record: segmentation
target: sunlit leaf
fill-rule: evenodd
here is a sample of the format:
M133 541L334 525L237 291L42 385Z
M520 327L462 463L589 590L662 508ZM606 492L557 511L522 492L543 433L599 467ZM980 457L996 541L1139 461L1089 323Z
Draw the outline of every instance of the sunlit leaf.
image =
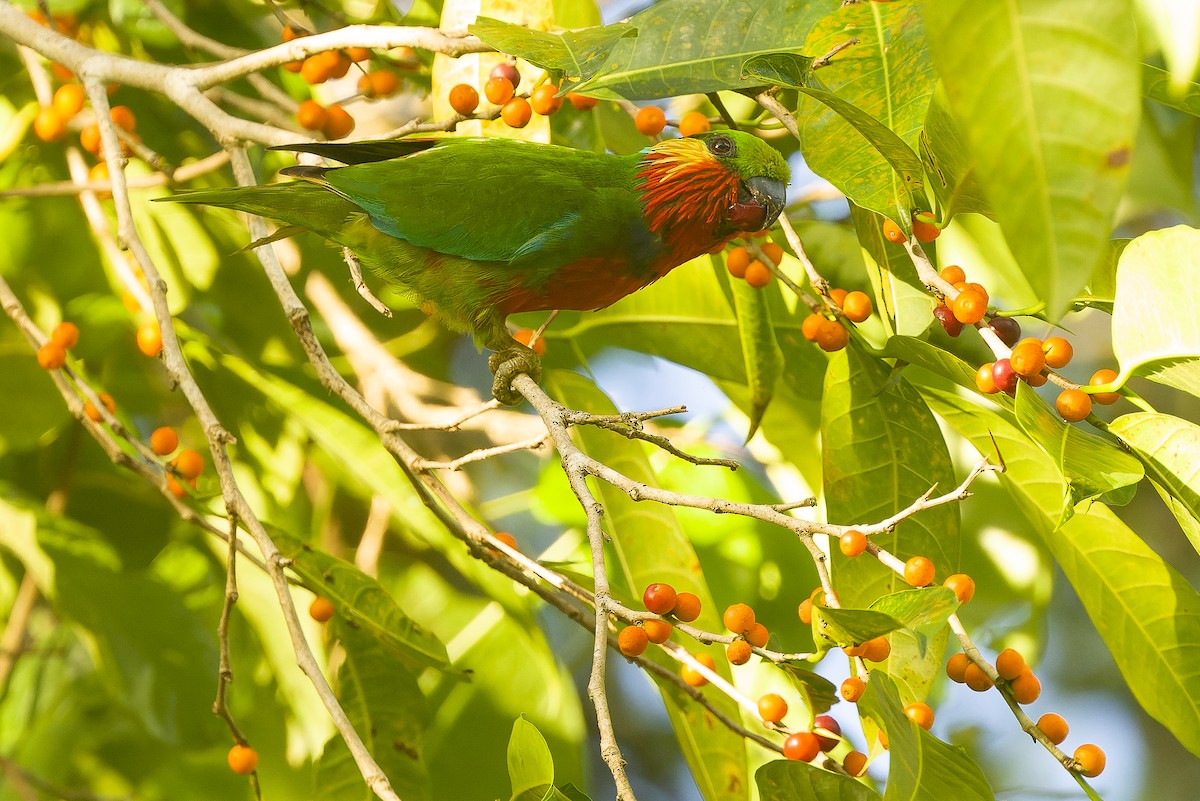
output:
M762 801L881 801L881 796L865 784L843 774L821 769L807 763L781 759L768 762L756 772L755 778Z
M561 33L548 33L486 17L480 17L468 27L470 32L501 52L518 56L545 69L562 71L579 80L586 80L606 65L610 53L621 38L637 36L637 28L625 23Z
M742 280L731 280L731 285L748 385L751 407L748 439L754 434L774 393L775 385L783 369L783 357L773 329L769 305L764 294L767 290L752 287ZM715 269L720 270L722 266L719 256L711 256Z
M1187 532L1193 531L1200 522L1200 427L1190 422L1167 414L1139 412L1124 415L1111 422L1109 430L1129 446L1146 467L1147 472L1182 508L1173 510ZM1200 548L1200 542L1193 541L1193 545ZM1180 513L1191 519L1185 520Z

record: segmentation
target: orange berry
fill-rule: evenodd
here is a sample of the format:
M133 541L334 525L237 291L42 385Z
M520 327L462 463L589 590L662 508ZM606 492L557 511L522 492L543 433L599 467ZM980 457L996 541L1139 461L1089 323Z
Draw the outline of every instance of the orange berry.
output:
M643 621L642 625L650 642L657 644L665 643L669 638L673 629L672 625L666 621L655 619L650 619Z
M852 321L858 323L865 321L872 314L872 304L870 298L864 293L860 291L853 291L848 293L840 304L844 314Z
M929 559L923 556L913 556L906 561L903 572L905 581L913 587L923 587L928 585L933 581L935 573L935 567Z
M643 603L647 610L655 614L663 615L671 612L675 609L677 602L677 593L671 585L664 583L655 583L649 585L645 590L642 597Z
M941 229L936 224L922 220L918 216L914 215L912 226L914 236L919 242L926 243L934 241L941 234Z
M171 495L180 499L187 497L188 493L184 485L173 476L169 474L166 477L166 486Z
M792 733L784 742L783 751L785 758L803 762L808 762L815 758L821 751L821 740L814 733L806 731Z
M352 62L356 63L365 61L371 58L372 52L369 48L363 47L350 47L344 51L347 58Z
M303 69L303 62L299 61L295 61L293 62L287 62L282 65L285 70L298 75Z
M156 357L161 353L163 346L162 336L157 322L152 321L139 326L136 333L137 346L142 353L149 357Z
M891 647L890 642L886 636L880 636L863 643L863 656L866 660L878 663L887 660L891 652Z
M1010 687L1014 699L1021 705L1027 705L1036 701L1041 694L1041 682L1031 670L1027 669L1011 681Z
M846 755L843 761L843 767L851 777L860 777L864 772L867 765L867 759L866 755L858 751L852 751Z
M756 622L745 635L749 644L755 647L762 648L766 646L769 639L769 631L762 623Z
M666 120L664 111L658 106L649 105L640 108L635 117L635 126L639 132L647 136L656 136L664 130Z
M865 653L865 643L855 645L845 646L842 649L847 656L852 657L862 657Z
M760 248L765 256L776 266L780 265L783 259L785 251L780 245L774 242L766 242L761 245Z
M756 259L750 262L746 269L744 279L753 288L759 289L769 285L772 279L772 270L762 262Z
M972 290L967 290L959 293L948 305L958 321L966 325L973 325L983 319L987 310L987 298L979 292Z
M882 227L883 234L888 241L897 244L902 244L907 242L907 237L899 225L894 222L890 219L885 218Z
M540 336L532 346L528 345L532 340L534 330L529 328L521 328L513 333L513 338L518 342L531 348L537 356L541 356L545 354L547 349L546 339Z
M975 382L978 390L984 394L994 394L1000 391L994 380L994 362L988 362L981 366L977 371L975 378Z
M82 148L89 153L95 156L99 155L102 145L100 130L97 124L93 123L84 127L80 133L80 143Z
M971 663L969 658L962 652L953 654L948 660L946 666L946 672L948 677L953 681L957 683L965 683L965 676L967 668Z
M1073 347L1069 341L1059 336L1054 336L1046 339L1043 343L1046 364L1051 368L1058 369L1066 366L1073 357Z
M309 35L306 31L289 25L285 25L282 30L281 35L281 41L287 42Z
M350 60L343 51L333 51L334 59L332 63L332 70L330 74L330 78L342 78L347 74L352 64Z
M1009 358L1013 370L1019 375L1027 378L1039 374L1046 365L1045 354L1041 340L1034 338L1028 338L1021 341L1013 348Z
M468 116L475 111L479 103L479 95L477 90L469 84L461 83L452 87L448 97L449 103L453 109L461 115Z
M726 655L730 663L736 665L742 665L747 663L751 657L753 652L749 643L743 640L736 640L727 646L726 651Z
M625 656L632 657L640 656L646 650L648 643L648 637L643 628L632 624L622 629L618 635L618 647Z
M101 422L104 418L97 408L89 401L85 401L84 412L88 419L94 422ZM115 413L116 406L114 398L111 394L102 392L97 396L110 415Z
M759 699L757 704L760 717L766 722L771 723L779 723L786 715L788 708L786 701L779 695L774 693L769 693L764 695Z
M735 634L742 635L746 634L755 623L755 615L753 609L745 603L735 603L726 609L723 616L723 620L725 627Z
M839 548L844 555L852 558L860 555L866 550L867 544L867 537L863 532L856 530L850 530L843 534L839 540Z
M308 611L311 618L316 621L322 623L328 622L335 615L335 608L330 600L321 596L316 596L310 604Z
M493 538L515 550L517 549L517 542L514 536L506 532L497 532L492 535Z
M60 86L54 93L51 105L64 120L69 120L82 110L85 103L86 95L82 87L77 84L71 83Z
M707 677L689 663L683 663L681 670L681 675L685 682L691 686L696 687L700 687L706 685L708 681ZM711 670L715 670L715 662L709 654L705 653L695 654L694 658L700 663Z
M821 349L826 352L834 352L845 348L849 340L849 332L839 321L822 318L824 320L818 328L816 342Z
M171 463L175 468L179 475L188 480L199 478L205 467L204 459L197 451L190 449L183 449L175 458Z
M1089 385L1106 385L1112 383L1119 376L1116 372L1110 369L1101 369L1092 375ZM1091 398L1093 402L1105 405L1110 405L1117 402L1121 397L1119 393L1113 392L1107 393L1092 393Z
M812 621L812 614L813 604L810 599L806 599L800 603L798 609L798 615L801 622L805 625L811 625Z
M848 291L842 288L834 288L828 291L829 297L838 308L840 309L848 294Z
M512 81L505 77L498 76L489 78L484 87L484 94L490 103L501 107L512 99L515 91L515 87Z
M327 109L315 100L309 99L300 103L296 112L297 122L304 128L310 130L321 130L327 122L329 117Z
M1056 408L1062 418L1069 422L1078 422L1084 420L1091 413L1093 397L1079 389L1066 389L1059 394L1055 402Z
M574 92L568 92L567 98L577 111L586 111L595 107L600 102L597 98L585 96Z
M949 265L941 270L939 273L943 280L953 285L966 280L965 272L960 266L954 265Z
M803 319L801 331L805 339L809 341L815 342L820 327L826 319L823 315L816 313L812 313Z
M544 116L552 115L561 109L563 102L563 98L557 96L559 89L557 85L550 83L545 83L534 89L529 98L529 103L533 111Z
M840 688L840 692L843 698L847 701L853 703L860 699L865 691L866 687L865 682L860 678L855 676L848 678L841 683Z
M953 574L944 581L943 585L953 591L957 598L960 604L968 603L973 597L975 593L975 583L969 575L960 573L958 574Z
M355 120L341 105L335 103L327 107L328 118L321 130L328 139L341 139L350 134L355 129Z
M359 82L359 90L364 94L375 97L387 97L393 95L398 89L400 85L400 79L393 71L386 69L380 69L371 72L361 78ZM363 92L362 85L365 77L369 92Z
M155 429L148 440L152 451L156 454L162 456L168 455L174 452L177 448L179 444L179 438L177 433L173 428L164 426Z
M252 748L246 745L236 744L229 751L227 761L231 770L240 775L249 775L256 770L259 758L257 752Z
M59 323L50 333L50 340L58 344L63 348L68 350L76 345L79 339L79 328L73 323L64 321Z
M501 111L501 118L509 127L518 129L526 126L532 118L532 109L528 101L522 97L515 97L505 103Z
M1037 726L1042 732L1053 744L1058 745L1065 741L1069 731L1069 727L1065 719L1061 716L1055 713L1045 713L1037 720Z
M325 82L331 78L335 69L337 69L339 62L338 54L334 51L327 51L311 55L303 60L299 74L309 85L317 85Z
M119 105L110 108L110 118L114 124L129 133L134 133L137 126L136 116L127 106Z
M1076 762L1076 769L1085 777L1096 777L1102 773L1106 764L1106 755L1101 748L1093 744L1085 744L1077 747L1073 755Z
M934 712L928 705L922 702L915 702L908 705L904 708L905 715L918 725L927 730L930 730L934 721Z
M731 249L726 256L726 266L729 273L736 278L744 278L748 267L753 259L746 247L738 246Z
M67 129L67 122L53 106L45 106L38 110L33 123L33 127L36 137L45 142L57 141L65 136Z
M701 604L700 600L696 595L686 592L682 592L677 594L675 606L672 612L677 619L683 622L691 622L695 620L699 617L701 610Z
M971 690L978 692L983 692L989 689L993 686L993 681L982 668L973 661L969 661L964 671L964 681Z
M708 131L712 128L707 116L701 112L697 111L693 111L685 114L679 122L678 129L681 136L685 137Z
M56 342L52 339L48 341L37 350L37 360L42 369L51 370L62 368L66 362L66 350L60 343Z
M821 586L817 586L811 591L809 598L813 605L818 606L825 606L825 597L824 588Z

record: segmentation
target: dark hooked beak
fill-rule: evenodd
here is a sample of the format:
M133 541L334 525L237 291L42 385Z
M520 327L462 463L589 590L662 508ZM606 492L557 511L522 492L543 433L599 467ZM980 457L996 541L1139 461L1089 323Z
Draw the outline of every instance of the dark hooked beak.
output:
M756 176L739 183L737 202L727 210L728 221L736 229L742 231L757 231L770 227L782 212L786 199L786 185L780 181L763 176Z

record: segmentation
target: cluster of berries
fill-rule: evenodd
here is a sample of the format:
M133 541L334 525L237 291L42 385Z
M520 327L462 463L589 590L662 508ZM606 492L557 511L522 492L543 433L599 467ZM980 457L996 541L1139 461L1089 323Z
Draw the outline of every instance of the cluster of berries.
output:
M662 133L668 124L664 111L660 106L648 105L640 108L635 115L634 120L636 129L641 133L650 137L655 137ZM703 113L699 111L692 111L683 115L677 123L672 123L678 130L680 136L685 137L711 130L711 120Z
M815 312L807 316L802 323L801 331L805 339L818 345L823 351L832 352L843 349L849 342L849 332L843 323L835 317L831 318L828 314L837 314L837 310L826 302L826 310L822 312ZM829 291L829 298L840 310L840 314L854 323L860 323L869 318L873 310L872 302L864 292L834 288Z
M562 108L563 102L558 85L548 82L537 85L526 95L516 94L521 82L521 75L513 63L506 61L494 66L484 87L484 96L492 105L500 107L500 118L511 128L524 128L531 120L534 113L546 116L554 115ZM461 83L451 87L448 99L451 106L457 113L468 117L474 114L479 105L480 97L478 90L469 84ZM565 96L578 111L590 110L598 103L597 99L570 92Z

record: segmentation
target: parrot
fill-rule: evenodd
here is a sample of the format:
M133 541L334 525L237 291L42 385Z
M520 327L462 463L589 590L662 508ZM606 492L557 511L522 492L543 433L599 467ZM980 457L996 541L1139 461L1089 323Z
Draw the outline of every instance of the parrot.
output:
M279 221L288 226L250 248L307 229L350 251L371 273L412 297L450 329L472 332L476 345L490 349L494 397L507 404L521 401L510 385L519 372L540 380L540 362L530 349L513 339L504 321L512 313L545 310L599 310L648 285L687 261L720 247L739 234L770 228L782 211L790 175L787 162L777 150L748 131L716 129L686 137L664 139L627 156L504 138L456 137L283 145L274 149L311 153L346 165L328 167L305 165L284 168L281 173L298 181L180 193L168 200L229 208Z

